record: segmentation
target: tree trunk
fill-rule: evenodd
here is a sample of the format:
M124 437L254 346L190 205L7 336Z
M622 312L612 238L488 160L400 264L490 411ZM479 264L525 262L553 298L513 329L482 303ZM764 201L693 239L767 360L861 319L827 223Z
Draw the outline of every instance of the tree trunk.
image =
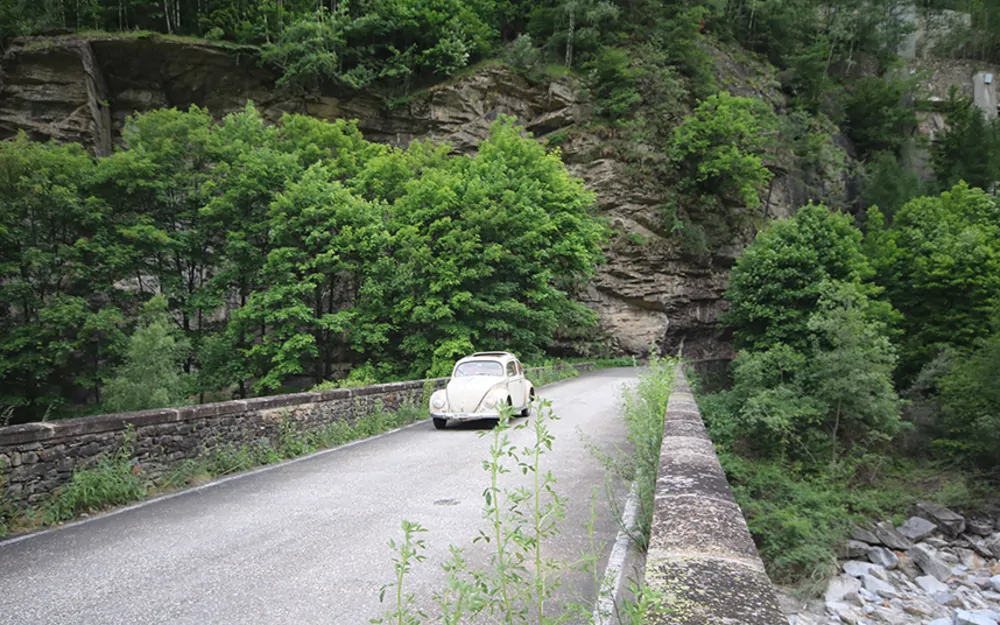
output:
M573 54L573 43L575 28L575 5L571 4L568 9L569 13L569 22L567 36L567 45L566 50L565 63L568 68L572 68Z
M841 402L838 400L833 431L831 438L831 446L832 450L831 455L831 464L836 463L836 438L839 427L839 423L841 410Z

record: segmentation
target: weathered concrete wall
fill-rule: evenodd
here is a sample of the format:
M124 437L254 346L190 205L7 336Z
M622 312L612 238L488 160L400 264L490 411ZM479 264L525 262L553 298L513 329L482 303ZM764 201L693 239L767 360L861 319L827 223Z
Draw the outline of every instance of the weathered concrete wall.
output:
M38 503L71 478L74 470L93 465L102 457L119 449L127 433L131 430L135 457L149 476L156 479L187 458L194 458L210 449L231 444L236 445L266 441L276 445L283 423L299 432L314 431L339 421L352 423L362 417L373 413L378 405L391 412L403 405L420 403L426 382L435 388L441 388L448 379L440 378L320 392L310 392L214 403L193 406L97 416L61 421L32 423L0 428L0 497L20 506ZM574 365L579 372L592 370L592 363ZM544 368L525 368L528 375L539 372Z
M649 625L787 625L778 603L775 592L758 554L741 511L733 496L683 372L679 369L665 417L653 523L645 570L645 585L665 593L667 610L648 619Z

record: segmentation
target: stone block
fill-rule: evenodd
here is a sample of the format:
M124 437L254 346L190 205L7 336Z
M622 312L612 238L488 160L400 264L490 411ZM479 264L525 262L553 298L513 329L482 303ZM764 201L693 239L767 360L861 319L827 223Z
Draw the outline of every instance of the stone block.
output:
M918 514L924 518L932 522L944 533L951 538L955 538L965 531L965 527L966 523L964 517L948 509L931 502L921 502L917 504Z
M850 534L852 539L874 545L879 545L882 543L877 536L868 528L857 526L851 527Z
M733 502L733 497L723 469L716 458L697 453L680 453L661 457L656 490L657 497L661 498L680 495L700 495Z
M705 625L711 623L724 623L728 625L787 625L788 621L782 613L770 581L764 572L741 563L722 560L677 559L659 560L649 559L647 563L645 582L649 586L666 590L668 598L667 610L649 615L644 622L648 625Z
M898 532L911 541L918 542L931 535L937 530L937 526L930 521L921 517L911 517L898 528Z
M932 576L939 581L943 582L947 580L951 577L951 567L941 559L937 552L924 543L919 543L905 553L927 574Z
M705 427L701 421L665 420L664 425L664 437L689 437L709 440L709 436Z
M835 577L831 580L824 595L824 600L827 602L859 603L858 593L862 587L861 581L857 578L847 575L842 574Z
M912 547L913 543L895 529L891 523L887 521L879 522L872 531L882 544L892 549L904 551Z
M694 495L663 498L657 498L649 547L649 552L698 554L724 558L735 558L755 561L759 558L739 506L733 502L726 502L700 496Z
M178 418L183 421L190 420L196 420L210 419L228 415L243 414L247 412L246 401L240 400L220 402L184 407L178 409Z
M29 423L20 425L8 426L0 429L0 447L4 448L33 443L37 443L39 441L51 439L55 436L53 426L48 423Z

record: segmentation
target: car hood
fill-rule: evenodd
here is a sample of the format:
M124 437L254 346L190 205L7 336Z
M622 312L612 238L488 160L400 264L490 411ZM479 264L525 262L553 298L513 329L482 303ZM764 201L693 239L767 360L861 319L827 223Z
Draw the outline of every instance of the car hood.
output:
M486 376L473 376L466 378L451 379L447 385L446 390L449 407L453 412L472 412L478 407L484 396L489 390L502 383L502 378Z

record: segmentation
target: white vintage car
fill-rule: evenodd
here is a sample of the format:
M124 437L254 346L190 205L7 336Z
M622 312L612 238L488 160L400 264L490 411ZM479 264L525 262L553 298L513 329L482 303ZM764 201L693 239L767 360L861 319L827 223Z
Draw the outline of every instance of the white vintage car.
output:
M509 405L514 413L524 417L529 417L532 402L535 397L535 390L530 381L525 378L523 367L513 354L506 352L479 352L463 358L456 363L446 388L434 392L430 399L430 412L436 429L444 429L448 421L463 421L485 419L499 419L500 406Z

